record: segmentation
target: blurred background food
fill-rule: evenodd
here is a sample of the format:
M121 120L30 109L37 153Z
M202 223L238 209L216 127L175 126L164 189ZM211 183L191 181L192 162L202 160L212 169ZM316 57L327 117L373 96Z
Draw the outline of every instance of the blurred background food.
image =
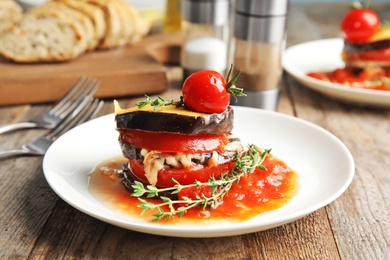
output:
M161 26L167 1L165 0L123 0L133 5L138 11L142 15L150 20L152 24L152 30L156 27ZM25 11L29 9L44 4L50 0L16 0Z
M3 0L1 1L0 2L0 34L1 34L11 26L17 22L22 18L22 8L13 0Z
M23 0L24 14L14 0L0 1L0 18L2 22L0 41L0 52L7 59L22 63L40 62L65 61L73 59L84 53L98 49L110 49L122 46L130 45L140 40L149 33L151 26L151 21L138 12L132 4L123 0L55 0L51 1L39 0Z

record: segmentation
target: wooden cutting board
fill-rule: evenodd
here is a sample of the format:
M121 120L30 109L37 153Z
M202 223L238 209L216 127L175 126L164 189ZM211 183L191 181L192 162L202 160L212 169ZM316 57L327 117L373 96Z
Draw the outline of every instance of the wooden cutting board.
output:
M178 63L179 56L180 35L173 35L157 34L146 37L140 42L132 46L105 51L96 51L88 53L72 61L61 63L17 64L0 57L0 105L6 105L53 102L60 99L82 75L95 78L101 81L101 85L95 96L101 98L108 98L160 93L167 89L169 83L165 63Z

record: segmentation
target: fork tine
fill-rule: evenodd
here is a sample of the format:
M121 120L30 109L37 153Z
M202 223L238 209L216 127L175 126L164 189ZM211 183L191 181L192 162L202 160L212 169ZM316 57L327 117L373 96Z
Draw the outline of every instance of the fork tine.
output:
M57 131L61 131L63 129L67 126L66 122L69 122L74 118L81 112L85 109L89 109L88 108L94 100L94 98L90 96L85 96L87 97L84 97L79 105L71 111L72 113L67 115L67 117L63 118L57 126L50 130L49 129L48 135L53 132L57 130ZM65 122L61 122L64 120L65 120Z
M79 79L70 89L53 107L50 111L54 113L56 111L60 108L64 106L74 95L75 92L78 91L83 84L86 79L88 79L84 75L79 78Z
M50 113L61 118L65 117L82 101L83 97L88 96L92 96L96 91L100 85L100 81L83 76L79 80L58 104L50 110Z
M98 113L102 106L104 102L97 99L93 99L85 106L84 106L80 112L75 115L70 116L64 120L55 128L49 131L48 135L47 133L47 138L54 140L61 135L72 128L78 125L91 119L92 118Z
M96 108L93 112L87 119L87 121L92 119L95 118L98 113L102 107L104 103L104 101L99 101L99 103L98 103Z
M78 93L79 96L74 100L69 101L69 106L65 107L56 113L60 118L63 118L67 116L71 113L83 102L86 97L92 99L93 95L100 86L101 82L94 79L90 79L87 86L86 86L82 92L83 93Z

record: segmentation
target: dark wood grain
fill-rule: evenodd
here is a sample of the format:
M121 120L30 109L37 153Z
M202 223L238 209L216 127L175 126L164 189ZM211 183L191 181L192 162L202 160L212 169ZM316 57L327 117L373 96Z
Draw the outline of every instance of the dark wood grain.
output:
M337 199L328 205L294 222L268 230L239 236L216 238L186 238L164 237L140 233L120 228L95 219L77 210L66 203L51 190L43 175L42 157L21 157L0 161L0 259L268 259L390 259L390 253L390 158L390 110L368 108L342 103L311 90L303 86L286 74L284 78L282 94L278 109L279 112L298 117L321 126L336 136L346 145L353 155L356 166L356 175L350 187ZM344 4L292 4L289 13L287 46L306 41L339 36L339 22L349 7ZM51 105L39 105L0 106L0 124L21 121L48 109ZM32 130L0 135L1 149L15 147L31 140L44 132L44 130ZM167 71L171 86L162 95L168 99L180 96L181 70L172 66ZM372 6L381 16L390 18L390 4ZM133 106L140 97L118 97L122 107ZM112 100L108 98L99 115L113 113ZM158 57L166 60L165 54Z

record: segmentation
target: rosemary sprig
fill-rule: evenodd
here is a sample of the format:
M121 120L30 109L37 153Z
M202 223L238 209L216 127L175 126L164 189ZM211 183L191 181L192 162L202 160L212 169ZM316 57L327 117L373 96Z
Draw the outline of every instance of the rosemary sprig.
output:
M176 107L178 107L183 106L184 102L182 97L180 97L180 101L174 101L173 99L167 100L166 100L160 96L153 100L150 96L146 95L145 94L145 99L137 102L136 105L139 108L141 108L149 104L150 105L154 107L154 110L156 110L161 107L163 106L174 105L175 103Z
M191 208L199 206L203 209L210 208L215 208L219 205L234 183L238 183L240 179L243 175L253 173L256 168L267 170L262 164L267 154L271 153L271 149L264 149L254 145L249 145L247 150L243 152L238 152L233 160L235 165L230 172L221 174L220 178L216 180L213 176L206 182L201 182L197 181L188 185L182 185L174 180L176 184L172 187L160 189L152 185L148 185L145 187L141 182L135 181L135 184L131 187L135 190L131 195L137 197L141 203L137 206L142 209L141 215L143 215L149 210L157 209L158 212L152 215L155 221L165 218L169 218L175 215L182 216ZM185 188L199 188L203 186L207 186L211 187L211 196L208 197L203 194L201 196L197 195L195 199L189 198L184 196L177 200L173 200L167 197L158 195L162 192L170 192L175 195ZM142 196L146 196L148 198L158 198L163 201L159 203L153 203L141 198ZM169 211L166 211L162 208L168 206Z
M237 97L240 96L248 96L244 93L244 89L242 88L237 87L235 84L239 77L241 73L239 70L232 78L233 65L234 64L232 64L228 72L226 79L227 84L226 85L226 89L228 93L230 93L235 99L237 103Z
M356 0L352 2L352 7L356 9L363 9L361 8L369 9L370 3L372 1L368 0L363 0L363 2L360 0Z

